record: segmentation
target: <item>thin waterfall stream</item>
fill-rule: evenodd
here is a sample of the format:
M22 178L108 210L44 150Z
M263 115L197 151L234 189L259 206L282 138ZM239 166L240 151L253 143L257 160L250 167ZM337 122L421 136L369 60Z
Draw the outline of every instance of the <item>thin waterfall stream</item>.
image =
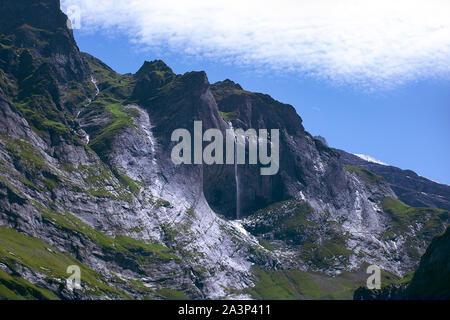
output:
M238 170L237 151L237 137L235 133L231 121L229 124L231 130L232 130L234 137L234 171L236 187L236 219L240 219L240 191Z

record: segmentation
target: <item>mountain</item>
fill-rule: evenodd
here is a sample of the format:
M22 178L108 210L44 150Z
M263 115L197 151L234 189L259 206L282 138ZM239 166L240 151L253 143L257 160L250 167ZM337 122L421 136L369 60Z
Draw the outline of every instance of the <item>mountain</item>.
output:
M419 207L432 207L441 208L446 210L450 210L450 186L441 184L435 182L420 176L410 170L403 170L395 167L366 160L356 155L351 154L341 150L335 149L336 152L339 153L341 161L346 165L356 166L370 171L382 177L388 183L399 199L409 205Z
M119 74L95 57L79 51L57 0L25 1L0 1L0 15L8 18L0 23L0 296L10 299L147 299L282 298L289 299L352 298L354 290L366 281L365 268L371 263L383 268L383 282L393 282L415 268L432 239L446 228L450 219L448 210L409 206L401 201L389 182L367 169L342 163L341 154L310 135L292 106L281 103L264 94L249 92L230 79L210 85L205 72L174 73L162 60L146 61L135 74ZM216 128L225 135L227 129L279 129L279 171L274 175L261 175L261 165L208 164L174 164L170 155L176 143L170 138L175 129L184 128L194 135L194 121L202 121L203 130ZM67 266L80 266L81 288L71 290L66 286Z
M430 245L423 256L417 269L413 274L406 277L397 283L386 286L379 290L369 290L363 287L356 290L354 297L357 300L385 300L392 299L401 300L412 299L416 300L427 299L439 300L444 299L449 299L450 295L450 228L446 228L448 229L440 235L434 238Z

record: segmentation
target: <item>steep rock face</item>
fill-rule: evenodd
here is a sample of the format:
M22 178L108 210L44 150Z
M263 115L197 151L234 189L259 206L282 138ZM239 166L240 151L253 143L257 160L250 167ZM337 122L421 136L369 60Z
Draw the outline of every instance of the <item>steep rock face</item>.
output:
M406 291L408 297L416 299L425 299L429 298L436 299L450 299L450 228L446 228L448 229L442 234L434 239L421 259L421 261Z
M335 155L332 150L325 147L304 130L301 119L296 113L293 107L276 101L267 95L245 91L238 85L229 80L212 85L212 91L216 99L220 111L223 117L232 123L233 128L251 129L276 129L280 130L280 170L275 176L261 176L260 171L261 165L250 165L239 167L241 187L242 214L245 216L272 203L298 196L300 191L313 193L327 201L334 201L337 197L345 180L344 169L339 164ZM229 198L230 192L217 190L226 186L226 177L218 175L210 179L207 197L212 199L212 205L218 212L234 210L226 208L226 203L233 203ZM328 191L320 186L321 183L328 185ZM225 204L224 209L220 208Z
M63 141L72 139L71 130L78 131L77 124L72 117L74 109L78 104L84 103L93 92L94 88L89 85L87 67L80 53L73 37L72 31L67 28L67 17L59 9L59 1L55 0L41 1L1 1L0 6L0 13L4 18L0 23L0 86L2 90L13 104L13 108L25 118L29 125L40 132L40 136L53 146L57 146Z
M446 210L450 210L450 186L437 183L420 176L410 170L404 170L391 166L378 164L364 160L354 155L341 150L336 150L340 155L340 159L345 164L360 167L369 170L382 177L390 186L400 200L411 206L422 207L441 208Z
M173 129L186 128L192 133L193 120L202 120L204 129L219 128L223 133L227 128L280 129L280 171L274 176L261 176L259 165L239 165L237 171L240 194L241 215L247 216L243 225L253 234L273 242L281 266L312 269L335 274L342 271L357 268L364 262L380 265L385 269L400 274L409 271L432 238L420 237L417 241L416 235L430 225L433 234L439 233L448 221L448 216L438 211L427 215L414 226L414 235L399 229L389 232L394 225L396 217L383 209L383 200L396 197L389 186L379 177L368 171L341 165L338 154L306 133L293 107L279 103L268 96L244 91L241 86L228 80L209 86L204 73L189 73L182 76L174 76L169 68L158 61L144 64L136 76L148 84L155 71L162 81L151 81L156 85L143 97L137 97L139 102L147 109L154 126L154 134L161 143L160 162L171 166L169 152L173 144L167 141ZM188 179L191 190L195 185L203 192L208 203L214 211L232 219L236 218L236 172L233 165L203 165ZM183 180L193 171L193 166L187 166L186 171L179 170L169 181ZM306 213L300 212L300 219L296 209L290 211L289 206L296 208L304 204L312 208ZM294 211L294 228L287 231L285 224ZM312 257L321 247L325 247L326 254ZM270 207L254 214L257 210L275 203L275 211ZM203 185L194 182L197 176L203 177ZM151 75L143 76L142 70L147 70ZM260 232L260 222L264 225L264 232ZM282 201L289 199L287 208ZM172 172L165 168L162 172Z
M230 81L210 85L204 71L177 75L161 61L146 62L136 74L120 75L93 56L79 53L70 31L64 27L65 17L58 9L57 1L40 1L28 7L29 2L23 0L1 5L3 12L17 16L16 23L4 23L1 30L0 101L0 288L14 298L18 281L35 298L228 298L265 296L248 289L264 281L264 270L321 271L331 275L359 269L367 261L399 274L409 271L418 261L417 250L424 250L432 236L441 232L448 221L448 213L442 210L421 212L398 203L392 190L381 178L366 170L342 165L336 153L307 133L293 107L278 102L266 95L248 92ZM192 133L195 120L202 121L203 129L217 128L223 132L229 128L280 129L280 170L275 176L260 176L260 166L242 165L238 169L243 220L236 220L236 182L234 165L174 165L170 157L172 148L171 132L182 127ZM82 290L69 291L65 285L67 265L79 265L82 270ZM34 25L27 42L14 42L22 25ZM47 15L49 19L34 17L26 8L32 8ZM58 40L51 46L48 37Z
M0 28L2 35L1 66L3 70L12 72L21 79L25 78L41 63L45 60L60 82L66 82L72 80L83 81L86 75L86 67L73 37L72 31L67 28L67 17L59 9L59 0L43 0L41 1L1 1L0 6L0 14L4 17L9 17L0 21ZM13 55L11 49L19 54Z
M355 291L354 300L401 300L412 299L416 300L425 299L432 299L434 300L450 298L450 229L448 229L440 235L434 238L423 256L417 269L414 274L400 281L401 283L386 286L379 290L372 290L362 287Z
M195 273L203 273L201 286L208 297L224 296L223 287L242 288L248 281L250 266L248 259L256 256L248 250L260 246L255 240L235 225L220 219L210 208L203 195L203 167L199 165L185 165L175 166L171 159L171 147L175 143L170 141L171 131L180 128L187 128L193 136L193 120L202 120L204 129L219 128L226 125L219 115L205 74L201 72L173 77L173 81L158 90L154 97L136 97L136 88L130 100L143 105L125 104L124 109L137 110L139 116L133 115L134 128L125 129L122 134L115 136L107 157L109 164L143 186L138 197L153 208L153 220L147 221L148 212L145 206L136 212L142 212L145 218L137 223L146 232L153 230L153 235L184 254L185 263L194 263ZM136 76L136 87L140 86L140 80L146 82L152 75L145 75L142 71L153 73L156 68L147 68L151 64L146 62ZM126 221L125 217L117 221ZM160 62L152 62L157 64L161 67Z

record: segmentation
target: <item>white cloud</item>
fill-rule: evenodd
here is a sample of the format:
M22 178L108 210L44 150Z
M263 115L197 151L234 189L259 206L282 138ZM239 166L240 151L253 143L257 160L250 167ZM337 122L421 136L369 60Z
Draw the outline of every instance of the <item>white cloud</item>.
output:
M266 1L262 0L149 0L62 0L63 9L75 4L80 7L82 28L89 30L112 29L127 33L135 42L146 47L163 47L177 53L198 56L216 61L225 61L249 67L253 70L270 70L287 71L340 83L360 84L364 86L390 87L412 81L433 77L448 77L450 73L450 0L317 0L313 1L291 0Z

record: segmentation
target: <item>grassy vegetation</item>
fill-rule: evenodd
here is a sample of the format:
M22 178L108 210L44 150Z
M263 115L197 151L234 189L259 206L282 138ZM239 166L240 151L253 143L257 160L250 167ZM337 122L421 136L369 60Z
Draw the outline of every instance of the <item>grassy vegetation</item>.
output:
M160 207L171 208L172 206L170 202L164 199L160 198L156 200L155 205L158 209Z
M237 118L237 111L230 112L226 112L220 111L219 112L223 119L229 122Z
M0 34L0 46L1 46L8 49L14 47L12 46L13 44L12 39L12 35L10 35Z
M132 252L138 254L145 253L141 256L147 256L148 252L154 255L154 257L160 260L168 261L173 260L177 262L182 262L178 256L174 255L174 251L160 244L153 244L145 243L141 241L125 236L119 236L114 239L119 246L126 249L127 251ZM145 262L138 256L138 257L141 262Z
M184 293L176 290L165 288L155 291L157 292L155 293L169 300L190 300L188 296Z
M62 133L69 133L70 131L68 127L60 122L49 120L47 119L42 122L42 125L44 128L53 132Z
M84 175L84 181L90 184L101 187L102 186L114 179L114 176L106 166L102 164L98 166L85 166L80 164L78 167L78 171Z
M104 157L111 149L111 146L114 139L116 137L127 128L131 127L134 128L133 118L137 116L137 110L123 107L120 101L113 99L104 100L98 99L92 104L98 107L105 107L110 117L110 123L106 127L102 128L100 132L90 143L90 147L95 151Z
M0 159L0 179L9 185L11 184L3 175L11 175L15 178L16 178L25 185L36 190L38 189L35 184L32 183L29 179L19 172L15 170L14 170L8 166L3 164Z
M328 231L322 235L322 240L319 242L319 223L310 220L310 217L314 210L307 202L303 201L290 206L291 213L281 221L281 231L277 233L288 241L298 245L305 259L312 262L317 266L325 268L330 264L334 264L334 259L339 257L346 260L351 253L346 247L347 236L343 235L340 226L331 225Z
M217 102L218 101L219 102L225 99L229 98L233 96L253 96L258 94L246 90L240 89L234 86L221 86L217 84L213 84L215 85L212 85L212 92Z
M177 236L178 232L168 224L164 223L162 224L161 225L161 229L163 230L164 234L164 236L168 242L173 242Z
M314 220L314 211L308 203L295 199L274 204L257 212L257 216L262 223L254 227L253 233L263 237L268 233L272 238L285 241L296 246L300 253L302 259L321 269L326 269L338 263L344 265L348 264L348 257L353 252L346 247L348 236L337 222L329 221L325 224L320 221ZM255 267L254 272L259 280L254 288L245 291L258 299L352 299L354 291L360 286L364 286L368 276L363 266L360 270L353 272L343 272L337 276L333 277L318 273L295 270L273 271L264 270L259 267ZM383 235L385 240L395 239L399 235L403 234L407 240L406 246L410 257L419 259L420 254L416 248L424 243L415 243L416 239L424 239L429 242L433 236L443 230L445 223L449 217L448 211L429 208L417 208L411 207L394 198L385 198L381 204L382 208L392 219L391 228ZM411 277L402 279L382 270L382 286L394 283L408 282ZM416 229L415 233L418 237L411 237L412 227ZM270 228L266 228L266 219L270 219ZM263 246L267 247L266 243L259 241ZM328 228L319 228L319 224Z
M340 225L332 221L323 222L315 220L314 215L314 211L308 202L295 199L290 199L270 206L257 212L262 222L269 218L272 227L258 226L256 232L265 238L265 233L269 232L274 239L282 240L291 245L296 246L301 255L302 259L320 268L326 269L334 265L337 261L343 264L347 263L352 251L347 248L348 235L342 229ZM267 244L262 243L266 248Z
M44 183L46 187L48 190L52 190L58 186L58 181L57 181L53 178L43 178Z
M119 236L115 238L112 238L99 231L92 228L68 212L61 214L53 210L44 207L36 203L35 204L42 213L44 218L50 221L60 227L78 234L81 234L100 246L106 249L130 253L142 261L155 259L165 261L174 260L178 262L180 259L174 254L172 250L159 244L151 244L142 242L126 236ZM145 256L144 260L140 259Z
M430 208L423 208L411 207L399 200L391 197L385 197L381 203L382 208L384 212L388 213L392 220L392 228L383 235L387 238L392 237L399 233L410 234L410 228L418 224L422 226L417 236L430 241L433 236L444 230L444 221L448 221L449 217L449 212L445 210Z
M78 107L87 105L90 100L94 97L96 93L96 89L94 85L91 81L86 80L83 82L70 82L66 87L61 93L62 94L62 98L67 106Z
M49 281L63 284L67 277L66 270L69 265L80 265L82 276L82 284L87 295L99 296L106 294L120 298L129 298L126 293L119 291L105 282L102 277L67 253L62 253L42 240L30 237L8 228L0 227L0 263L12 266L19 264L31 270L44 274ZM181 262L180 258L174 254L174 251L160 244L143 242L126 236L119 236L112 238L90 227L74 216L67 212L61 214L51 209L46 208L34 201L35 206L42 212L43 219L64 230L68 234L73 233L86 238L100 246L103 250L121 252L131 257L142 266L151 266L157 263L162 263L170 261ZM19 277L15 277L0 273L0 297L15 299L23 298L28 299L57 299L56 294L28 283ZM141 291L159 295L168 299L187 299L188 297L182 293L171 289L164 289L156 293L146 287L138 281L121 280L126 282L128 286L139 287Z
M414 275L414 271L413 271L409 273L402 278L393 282L393 284L400 285L406 284L411 282L412 279ZM387 286L387 284L385 285L382 284L382 287Z
M271 245L269 241L266 240L261 238L262 239L258 239L260 245L266 249L270 251L274 251L275 250L273 246Z
M384 211L392 214L397 216L400 215L406 214L407 212L411 207L407 205L401 201L392 197L387 197L383 199L382 204L381 204Z
M149 197L149 203L153 205L157 208L163 207L167 208L171 208L172 206L170 202L164 199L160 198L156 198L151 197L150 199ZM194 210L193 207L192 210ZM190 212L193 213L195 212ZM188 213L189 215L189 212Z
M106 65L89 55L85 55L85 59L88 63L90 69L98 83L101 88L102 94L111 97L116 96L114 97L122 98L130 96L132 92L133 87L133 76L130 74L121 75L117 73Z
M0 269L0 300L59 300L59 298L51 291L47 289L38 287L34 285L26 280L20 277L13 275L7 273Z
M252 269L259 280L255 287L244 290L253 297L257 299L270 300L274 300L301 299L302 295L292 284L286 277L282 272L275 272L265 271L257 266Z
M312 263L316 266L324 269L328 268L334 264L336 260L343 264L349 263L348 262L349 257L353 252L346 247L347 235L342 235L338 232L335 232L321 242L319 243L314 242L313 238L308 239L303 246L303 251L302 255L306 261L308 261Z
M11 139L2 137L6 142L6 148L13 157L15 161L22 161L28 168L38 170L48 167L42 159L41 156L33 146L27 142L23 140L15 139Z
M57 187L60 182L59 178L45 162L42 154L29 143L20 139L11 139L5 136L0 136L0 138L3 142L5 149L8 151L12 158L15 166L18 170L12 170L0 163L0 172L5 172L22 182L25 185L39 191L52 190ZM33 182L29 180L33 178ZM40 183L42 187L38 187Z
M348 172L357 174L360 177L368 184L376 184L382 182L382 177L375 174L368 170L361 168L353 166L348 165L344 165L344 167Z
M141 294L145 294L144 299L145 300L155 300L155 298L154 297L147 295L149 294L151 294L155 295L155 291L152 289L151 289L144 285L141 281L133 279L127 279L126 281L122 280L119 281L123 283L127 283L132 287L135 292L139 292Z
M334 277L323 274L298 270L268 271L261 268L255 265L252 270L259 280L253 288L245 289L244 292L250 294L253 298L266 300L273 299L277 300L284 299L288 300L303 299L311 300L320 299L352 300L354 291L359 287L366 285L366 281L368 276L365 272L366 265L359 270L352 272L344 272ZM382 283L386 285L400 280L399 278L387 272L382 271Z
M78 171L82 173L84 177L84 181L93 187L86 191L93 196L114 199L121 199L130 202L132 201L132 195L124 188L128 186L131 191L140 191L136 184L140 183L128 178L123 172L121 176L118 172L117 175L122 178L118 180L125 185L121 185L115 181L115 177L109 168L102 164L98 166L87 166L79 165ZM117 196L106 189L107 185L113 188L117 195Z
M59 283L65 283L65 279L69 276L66 272L68 266L73 265L77 265L81 268L82 284L86 289L86 294L91 295L101 295L105 293L124 297L124 295L112 287L108 286L105 282L101 281L102 277L97 273L67 253L63 253L48 244L42 240L24 235L14 230L4 227L0 227L0 262L9 265L21 265L29 269L44 275L50 280ZM41 292L45 297L52 298L57 298L50 294L46 289Z
M116 199L116 197L110 192L104 188L100 187L100 188L93 189L91 188L87 190L88 194L89 194L95 197L104 198Z
M14 105L17 110L19 110L30 125L34 132L44 139L51 135L66 135L71 133L71 131L65 123L66 119L71 117L69 114L59 110L54 104L49 97L49 94L45 92L50 85L46 83L41 84L32 84L37 88L29 88L25 90L29 93L29 96L21 97L17 98ZM79 95L83 95L80 92Z
M293 214L282 220L282 223L286 229L287 235L288 237L297 233L303 228L307 225L311 225L312 224L316 227L316 223L312 223L307 220L308 215L312 213L313 211L312 207L306 202L302 202L297 204L293 212Z
M141 187L145 186L142 182L134 180L126 175L123 171L116 167L114 169L118 174L122 183L127 186L128 186L129 190L135 194L138 194L140 190L140 186Z

